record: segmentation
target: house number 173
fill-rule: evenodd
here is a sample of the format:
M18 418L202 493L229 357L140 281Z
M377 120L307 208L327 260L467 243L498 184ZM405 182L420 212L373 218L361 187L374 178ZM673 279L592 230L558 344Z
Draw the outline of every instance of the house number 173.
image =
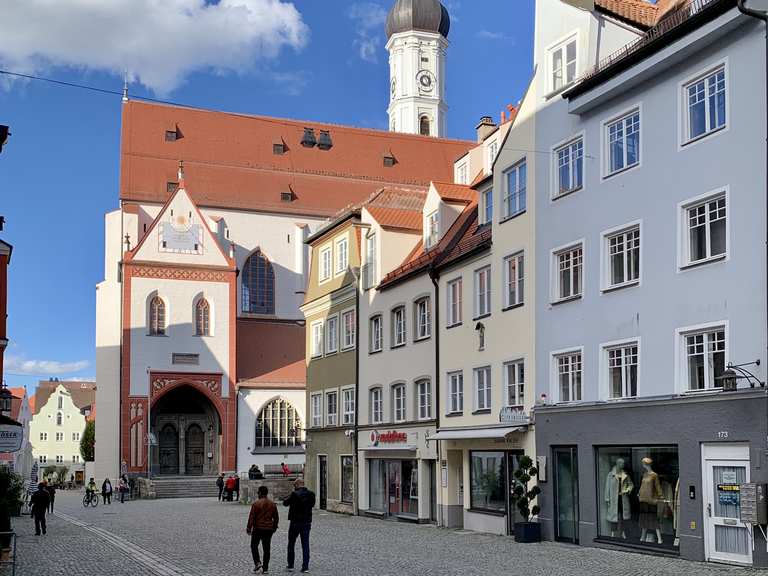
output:
M729 432L727 431L721 431L717 432L717 438L720 439L727 439L729 436Z

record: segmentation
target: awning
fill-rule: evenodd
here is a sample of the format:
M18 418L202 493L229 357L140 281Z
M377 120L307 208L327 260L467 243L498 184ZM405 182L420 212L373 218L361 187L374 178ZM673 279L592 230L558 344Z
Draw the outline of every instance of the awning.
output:
M524 426L517 426L513 427L478 428L472 429L446 430L442 430L433 435L428 437L428 441L435 440L479 439L503 439L509 434L515 432L523 431L528 427Z
M412 445L391 445L393 446L386 445L388 446L370 446L361 448L361 450L368 451L416 451L418 446Z

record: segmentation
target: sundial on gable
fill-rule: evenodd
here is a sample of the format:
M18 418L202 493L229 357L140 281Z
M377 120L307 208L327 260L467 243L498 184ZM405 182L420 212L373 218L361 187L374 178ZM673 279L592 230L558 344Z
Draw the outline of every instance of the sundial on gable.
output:
M175 212L170 209L168 220L159 223L159 252L194 254L203 254L203 231L201 223L196 222L192 212Z

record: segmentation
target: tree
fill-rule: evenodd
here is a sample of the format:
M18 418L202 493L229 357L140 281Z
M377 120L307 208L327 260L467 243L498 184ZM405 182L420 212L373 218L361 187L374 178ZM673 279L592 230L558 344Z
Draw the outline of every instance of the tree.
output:
M80 446L80 450L81 456L85 462L90 462L94 461L95 431L95 423L92 421L88 421L81 439Z
M531 504L541 492L540 488L535 485L528 491L528 482L539 473L532 460L529 456L522 456L519 461L518 468L513 473L516 483L511 495L511 499L517 506L519 512L524 522L528 522L532 516L537 516L540 510L538 505L531 506Z

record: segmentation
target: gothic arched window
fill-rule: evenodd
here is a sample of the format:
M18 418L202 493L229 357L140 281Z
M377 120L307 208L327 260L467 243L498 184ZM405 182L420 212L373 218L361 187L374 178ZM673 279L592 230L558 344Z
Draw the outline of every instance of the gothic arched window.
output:
M165 335L166 331L166 317L165 304L159 296L156 296L151 299L150 306L149 331L151 335Z
M195 317L196 335L201 336L210 336L210 306L205 298L201 298L197 303L195 307Z
M420 121L419 125L420 135L429 136L431 135L431 130L430 121L428 116L425 115L420 117Z
M246 260L243 271L242 288L242 311L247 313L264 314L274 314L274 271L270 261L258 250Z
M303 431L300 418L295 408L286 400L282 398L276 398L263 407L257 418L255 434L255 448L284 447L301 447Z

